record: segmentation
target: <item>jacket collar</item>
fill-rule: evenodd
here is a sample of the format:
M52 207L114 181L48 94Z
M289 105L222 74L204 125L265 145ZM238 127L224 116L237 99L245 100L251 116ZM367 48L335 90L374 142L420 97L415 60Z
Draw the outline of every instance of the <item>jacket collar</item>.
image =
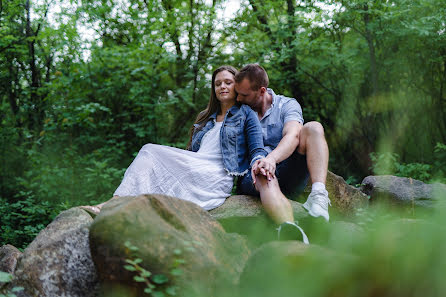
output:
M232 115L238 111L241 105L241 104L237 102L229 109L228 114ZM220 112L220 106L217 111L218 112L214 112L209 118L209 119L213 119L215 122L217 115L217 113Z

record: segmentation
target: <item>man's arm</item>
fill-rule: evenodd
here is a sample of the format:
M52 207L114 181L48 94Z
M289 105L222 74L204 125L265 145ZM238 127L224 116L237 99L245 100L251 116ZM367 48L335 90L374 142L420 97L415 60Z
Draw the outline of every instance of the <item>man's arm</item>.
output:
M260 173L265 176L270 180L274 177L275 170L276 168L276 164L284 160L290 156L296 149L299 144L299 136L303 125L297 121L289 121L285 123L282 133L282 138L276 148L268 154L266 158L256 161L252 168L252 177L255 184L255 175Z
M276 164L286 159L295 151L299 144L299 138L300 132L303 126L302 124L296 121L290 121L285 124L282 133L282 138L278 145L272 152L268 154L267 158L270 158Z

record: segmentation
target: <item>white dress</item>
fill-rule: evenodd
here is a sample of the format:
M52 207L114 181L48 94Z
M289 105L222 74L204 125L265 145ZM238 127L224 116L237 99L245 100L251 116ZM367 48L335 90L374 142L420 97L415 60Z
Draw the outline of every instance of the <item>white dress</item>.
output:
M230 194L233 186L233 177L228 174L223 166L222 155L220 145L220 129L223 122L216 122L214 127L205 134L198 152L193 152L172 147L154 144L147 144L143 146L134 160L128 168L120 185L113 195L120 196L134 196L142 194L164 194L192 202L207 210L220 206Z

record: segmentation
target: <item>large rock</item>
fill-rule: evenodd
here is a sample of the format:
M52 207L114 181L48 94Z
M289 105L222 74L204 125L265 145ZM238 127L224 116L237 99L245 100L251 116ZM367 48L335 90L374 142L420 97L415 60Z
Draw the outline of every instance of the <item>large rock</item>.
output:
M17 264L17 260L21 255L22 254L18 249L11 245L8 244L1 247L0 248L0 271L6 272L12 274L14 273Z
M358 189L352 186L348 185L342 177L328 171L326 183L326 188L329 194L329 197L331 201L331 208L328 210L333 209L343 215L350 216L354 215L356 210L362 208L366 207L368 204L368 197ZM311 191L311 184L309 183L303 192L308 196Z
M59 214L52 223L42 230L31 244L25 250L18 262L14 280L8 287L24 287L23 291L15 294L19 296L42 296L54 297L59 296L74 297L97 296L98 282L93 262L91 258L88 239L89 227L92 222L91 216L79 208L73 208Z
M16 268L17 262L17 260L21 255L22 254L18 249L11 245L8 244L1 247L0 248L0 271L5 272L11 274L13 274ZM0 282L0 288L5 284L1 282Z
M446 196L446 185L437 183L435 184L426 184L418 180L407 178L388 175L381 176L367 176L362 182L362 186L361 190L369 196L371 201L383 201L395 204L413 206L432 207L439 198Z
M190 202L162 195L144 195L135 197L121 197L106 204L95 220L90 230L90 244L93 257L105 293L118 289L125 292L125 296L138 296L146 284L140 285L133 280L135 273L124 269L125 259L137 257L143 261L139 264L154 275L161 274L169 278L169 285L175 285L181 288L182 296L189 295L212 296L218 287L231 286L237 283L243 266L249 255L249 251L245 241L241 236L233 234L227 234L218 222L198 206ZM171 271L179 256L186 261L178 267L184 272L180 275L172 276ZM131 252L125 245L126 240L139 250ZM161 290L166 288L161 286Z

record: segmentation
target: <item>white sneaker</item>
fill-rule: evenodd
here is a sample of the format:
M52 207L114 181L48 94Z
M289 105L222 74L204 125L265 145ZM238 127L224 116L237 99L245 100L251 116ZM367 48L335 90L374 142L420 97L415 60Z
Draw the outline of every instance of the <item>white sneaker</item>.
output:
M277 229L278 233L278 239L281 240L299 240L306 244L310 244L307 236L301 227L297 225L297 223L287 221L287 222L282 223Z
M316 191L312 191L308 197L307 201L303 204L303 207L308 211L310 215L314 217L318 217L320 216L324 217L327 222L329 221L328 205L332 206L326 190L319 191L315 190Z

